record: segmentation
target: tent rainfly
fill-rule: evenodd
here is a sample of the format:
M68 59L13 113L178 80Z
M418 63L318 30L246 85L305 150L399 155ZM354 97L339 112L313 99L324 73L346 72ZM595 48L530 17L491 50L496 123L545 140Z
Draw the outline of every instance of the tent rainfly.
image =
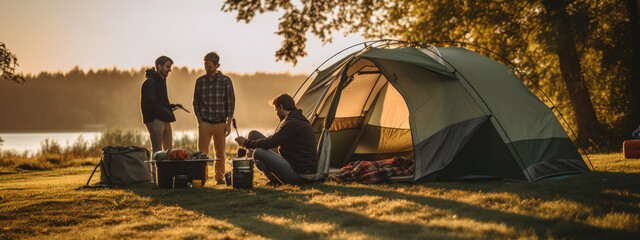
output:
M407 178L414 181L426 178L438 180L445 180L488 177L520 181L535 181L545 177L590 171L579 153L549 107L533 94L509 67L482 55L464 48L452 47L437 47L386 41L386 45L374 46L365 44L363 49L347 55L330 66L315 72L303 84L294 97L299 107L312 124L318 140L319 165L320 173L327 174L330 167L341 167L354 160L373 160L402 156L415 159L415 175Z

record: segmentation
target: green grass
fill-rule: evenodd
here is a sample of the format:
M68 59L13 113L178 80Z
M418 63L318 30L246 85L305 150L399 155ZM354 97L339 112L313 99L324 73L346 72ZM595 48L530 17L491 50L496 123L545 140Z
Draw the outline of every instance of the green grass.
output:
M591 155L591 160L598 171L556 180L546 179L532 183L499 181L365 184L316 183L301 187L293 186L272 187L265 185L266 179L258 173L252 190L237 190L208 183L204 188L184 189L158 189L147 183L111 189L74 191L88 179L92 166L82 166L44 171L3 172L0 177L0 239L45 238L49 239L90 238L111 239L116 238L159 239L263 239L446 239L450 238L527 239L640 239L640 159L623 159L620 153Z

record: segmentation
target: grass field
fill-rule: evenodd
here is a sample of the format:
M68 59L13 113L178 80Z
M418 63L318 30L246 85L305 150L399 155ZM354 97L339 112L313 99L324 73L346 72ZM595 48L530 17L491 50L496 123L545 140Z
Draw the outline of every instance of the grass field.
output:
M6 170L0 173L0 239L116 239L120 238L149 239L239 239L249 238L298 239L416 239L478 238L501 239L640 239L640 160L623 158L620 153L592 155L591 160L598 171L560 179L546 179L532 183L502 181L362 184L317 183L301 187L291 186L267 187L265 178L257 173L253 190L237 190L208 183L204 188L182 189L158 189L149 183L110 189L74 191L88 179L92 166L84 166L42 171Z

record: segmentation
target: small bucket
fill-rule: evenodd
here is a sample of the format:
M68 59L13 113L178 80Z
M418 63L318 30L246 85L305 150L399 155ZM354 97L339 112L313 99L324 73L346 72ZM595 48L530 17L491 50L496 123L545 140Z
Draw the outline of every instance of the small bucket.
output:
M233 188L242 189L251 189L253 186L253 173L254 159L249 159L243 158L241 159L234 159L231 163L232 167L231 176L231 184Z

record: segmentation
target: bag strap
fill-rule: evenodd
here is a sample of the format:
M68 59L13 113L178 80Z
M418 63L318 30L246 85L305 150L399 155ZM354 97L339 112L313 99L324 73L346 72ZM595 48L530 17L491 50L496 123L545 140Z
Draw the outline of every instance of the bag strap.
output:
M100 182L95 184L96 185L89 185L90 181L92 178L98 167L101 167L99 166L103 165L103 159L101 158L100 162L97 164L89 178L86 184L75 189L76 191L80 190L89 189L97 189L113 187L115 185L112 185L101 183Z
M90 181L92 178L92 177L98 168L100 165L101 167L102 162L102 158L101 156L100 162L97 164L92 173L87 181L88 182L84 185L89 185Z

